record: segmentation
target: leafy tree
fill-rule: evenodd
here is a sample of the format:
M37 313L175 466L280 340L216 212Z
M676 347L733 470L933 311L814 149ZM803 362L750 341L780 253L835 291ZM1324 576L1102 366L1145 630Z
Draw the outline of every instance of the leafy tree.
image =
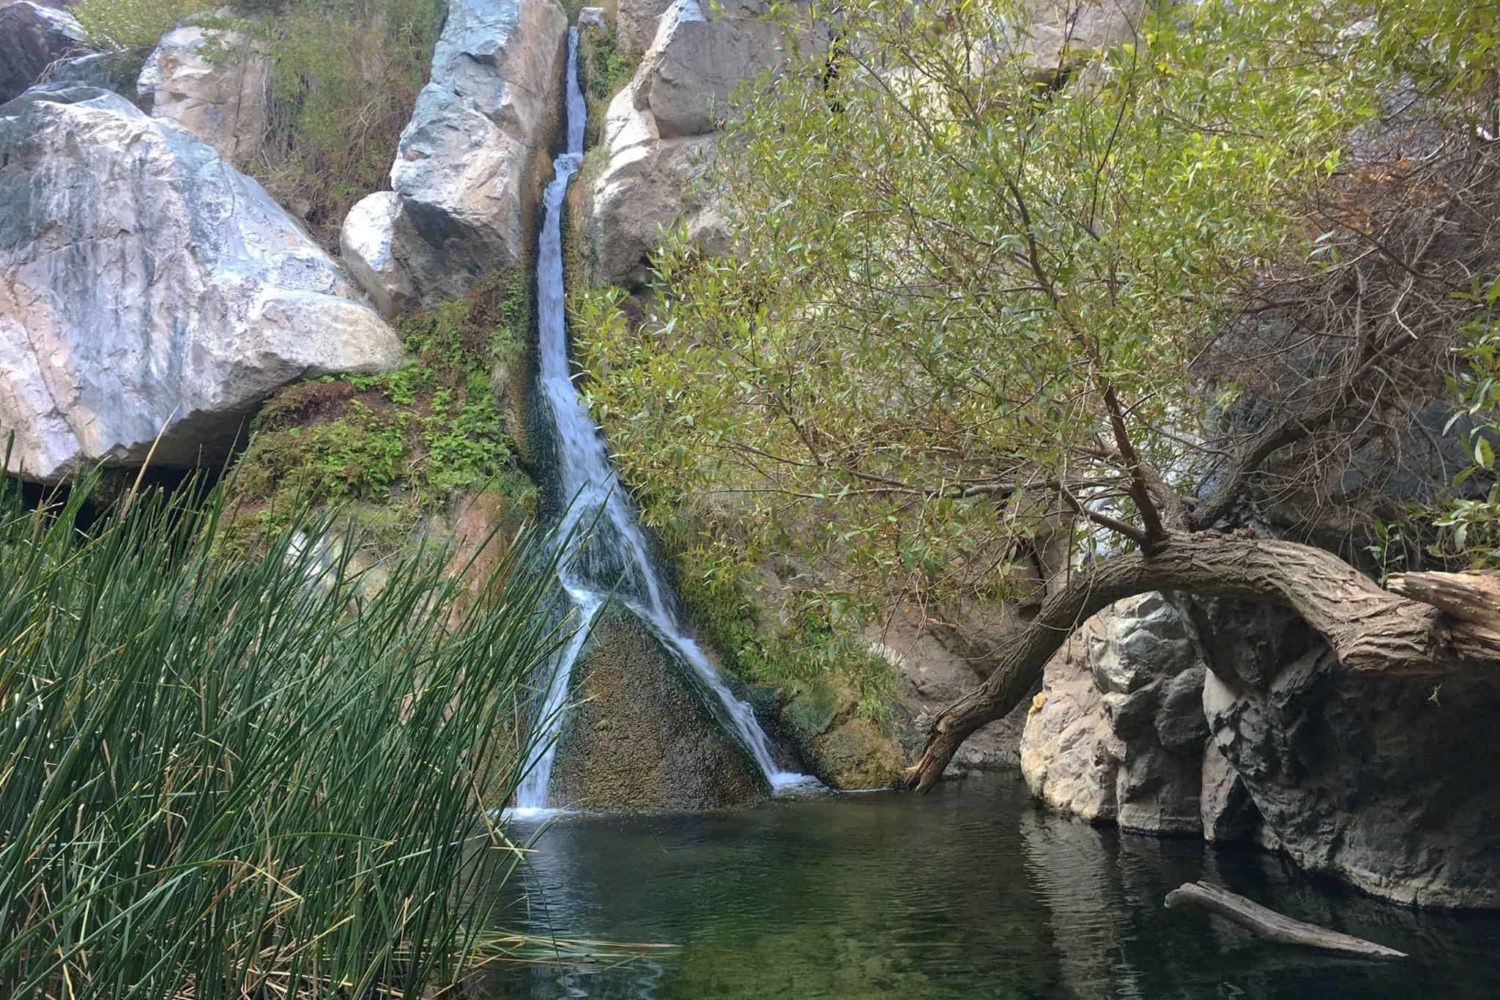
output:
M733 516L871 592L1026 600L1031 624L1009 643L985 685L940 715L909 781L926 787L970 732L1014 707L1072 627L1127 594L1167 587L1280 601L1308 618L1352 670L1423 670L1496 651L1437 629L1435 609L1383 590L1339 558L1310 546L1233 534L1228 516L1274 460L1282 477L1315 476L1359 436L1387 431L1412 398L1430 398L1458 331L1473 326L1482 303L1474 284L1496 261L1474 207L1494 166L1476 131L1494 75L1495 5L1253 1L1146 5L1119 35L1094 39L1046 43L1019 2L855 0L823 12L824 33L788 32L794 65L775 85L752 88L726 140L723 177L736 251L707 260L679 241L658 263L663 293L637 325L596 300L578 313L599 382L590 390L629 477L667 506L708 491L733 504ZM1420 143L1393 140L1392 117Z

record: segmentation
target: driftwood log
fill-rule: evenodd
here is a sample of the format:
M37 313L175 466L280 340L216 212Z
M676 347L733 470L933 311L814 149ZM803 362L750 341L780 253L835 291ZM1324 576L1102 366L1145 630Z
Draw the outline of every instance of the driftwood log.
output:
M1244 897L1221 888L1199 882L1184 884L1166 895L1165 907L1193 906L1223 917L1264 939L1279 943L1305 946L1374 958L1397 959L1408 957L1405 953L1359 938L1329 930L1282 915Z

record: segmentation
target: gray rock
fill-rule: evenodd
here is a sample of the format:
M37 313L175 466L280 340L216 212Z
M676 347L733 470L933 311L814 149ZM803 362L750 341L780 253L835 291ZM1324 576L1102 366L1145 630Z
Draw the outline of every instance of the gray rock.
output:
M604 28L608 27L607 13L603 7L582 7L578 13L577 23L579 27L590 26Z
M1089 621L1046 667L1042 691L1029 715L1021 746L1022 772L1033 793L1053 806L1092 821L1114 821L1123 828L1162 833L1200 833L1202 826L1203 759L1208 732L1201 705L1201 689L1206 672L1183 615L1163 596L1155 593L1121 601Z
M764 71L777 69L785 61L780 28L764 19L765 5L747 0L714 7L694 0L681 0L667 7L631 84L610 102L601 140L610 158L591 185L586 204L592 280L636 289L649 277L649 261L664 231L682 225L691 241L706 253L719 254L728 249L725 220L707 180L717 152L716 130L727 102L742 84ZM620 13L622 38L628 32L626 6Z
M656 36L661 15L674 5L675 0L619 0L617 13L618 35L617 45L621 51L633 54L643 53L649 47Z
M391 177L400 211L381 215L390 220L389 236L356 235L350 242L389 245L392 264L406 273L395 283L409 285L416 300L428 304L462 297L475 278L490 270L523 266L532 253L535 208L545 160L560 118L558 91L564 59L567 17L555 0L450 0L448 19L436 46L431 78L418 97L413 116L402 135ZM359 226L370 222L369 212L354 217ZM386 293L378 286L367 290L378 300Z
M173 120L216 148L224 158L241 167L249 163L263 145L268 125L270 88L269 67L264 55L248 36L236 31L183 24L166 33L144 63L136 87L142 106L154 116Z
M345 371L371 372L399 365L402 351L394 333L355 294L336 266L258 185L226 164L212 148L175 124L147 116L120 96L100 89L41 87L0 109L0 427L18 434L8 471L52 482L89 463L132 464L143 460L161 433L153 462L171 467L222 460L247 415L273 390L298 378Z
M697 0L680 0L662 15L656 37L643 59L633 85L636 108L651 113L659 139L703 135L713 131L727 101L741 85L766 70L773 70L784 63L780 27L752 11L743 16L730 16L728 12L710 18Z
M1493 720L1500 716L1500 678L1493 673L1457 674L1438 683L1429 679L1352 676L1341 670L1321 640L1300 620L1277 609L1216 602L1206 605L1208 662L1214 673L1205 686L1203 704L1218 748L1246 785L1267 827L1288 854L1303 868L1333 875L1377 895L1411 904L1459 907L1500 907L1500 784L1490 779L1500 766L1500 741L1493 736Z
M632 93L627 89L611 101L604 128L604 139L610 160L588 192L588 233L592 280L631 288L643 285L649 277L650 257L660 244L663 227L684 226L695 241L710 252L721 252L728 243L723 217L706 184L717 153L717 140L711 135L662 141L655 131L651 114L634 108Z
M39 80L51 65L86 48L86 32L70 13L30 0L10 0L0 4L0 104L15 98Z

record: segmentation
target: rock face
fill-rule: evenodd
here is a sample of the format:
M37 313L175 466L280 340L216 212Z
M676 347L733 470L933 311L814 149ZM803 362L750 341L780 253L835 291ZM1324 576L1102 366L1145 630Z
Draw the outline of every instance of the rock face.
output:
M579 665L575 694L578 705L571 713L558 752L548 801L573 808L640 808L703 809L746 804L764 797L763 781L751 757L724 732L686 670L673 661L650 632L626 612L616 612L596 625Z
M65 11L28 0L0 0L0 104L9 101L33 85L52 64L86 47L86 33L77 20Z
M618 45L621 51L634 54L642 53L649 47L656 35L661 15L674 5L677 0L618 0L617 12Z
M633 288L642 285L648 276L650 255L658 246L662 229L684 224L691 239L708 253L723 252L726 238L723 216L702 184L718 150L714 129L723 104L745 80L784 63L781 32L763 18L766 5L753 2L728 3L713 12L696 0L679 0L662 14L654 37L631 84L610 102L602 135L609 161L592 181L587 208L591 280ZM620 13L621 39L627 35L625 6Z
M1046 667L1043 689L1029 714L1021 745L1022 772L1034 794L1056 807L1091 821L1113 820L1126 829L1167 833L1199 833L1203 828L1203 766L1208 729L1200 703L1206 671L1186 619L1163 595L1153 593L1122 601L1092 619Z
M1116 821L1123 829L1198 834L1215 841L1245 841L1283 850L1304 869L1333 875L1379 896L1414 904L1451 907L1500 907L1500 792L1486 777L1500 766L1500 744L1489 737L1489 723L1500 711L1500 679L1486 675L1446 678L1436 690L1431 679L1353 677L1342 671L1320 638L1294 615L1271 607L1197 600L1181 607L1150 594L1118 603L1089 622L1047 666L1043 691L1032 708L1022 743L1022 771L1034 795L1090 821Z
M1204 610L1206 646L1213 672L1204 688L1203 705L1219 751L1243 780L1266 823L1286 852L1304 868L1332 874L1377 895L1411 904L1458 907L1500 907L1500 785L1491 778L1500 767L1500 741L1494 737L1494 720L1500 716L1500 680L1491 673L1448 677L1438 686L1431 679L1355 677L1341 671L1321 640L1297 618L1273 608L1215 602Z
M338 372L370 372L398 366L402 352L395 334L362 302L334 264L256 183L228 166L213 149L174 124L149 117L119 96L99 89L43 87L0 108L0 427L18 434L8 470L51 482L88 463L130 464L143 460L161 434L152 462L169 467L221 460L249 412L271 391L298 378Z
M224 158L241 167L247 164L261 146L267 131L270 83L268 62L245 35L233 31L182 25L165 34L143 66L136 86L142 104L153 116L171 119L216 148Z
M523 266L532 253L537 195L560 114L558 91L562 76L568 18L555 0L451 0L447 20L435 50L431 79L419 96L410 122L403 133L391 175L396 211L387 202L357 206L350 219L356 232L341 241L358 260L350 260L355 275L380 277L368 291L378 301L393 301L395 288L409 288L417 302L430 304L461 297L476 277L490 270ZM363 258L365 248L372 248L375 258Z

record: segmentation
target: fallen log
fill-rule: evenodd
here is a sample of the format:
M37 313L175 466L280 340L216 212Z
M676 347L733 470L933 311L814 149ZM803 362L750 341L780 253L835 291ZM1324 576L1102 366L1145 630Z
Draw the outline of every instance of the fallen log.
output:
M1223 917L1264 939L1278 943L1299 945L1383 959L1408 958L1405 953L1359 938L1325 929L1313 924L1295 920L1222 888L1200 882L1184 884L1166 895L1165 907L1194 906Z

